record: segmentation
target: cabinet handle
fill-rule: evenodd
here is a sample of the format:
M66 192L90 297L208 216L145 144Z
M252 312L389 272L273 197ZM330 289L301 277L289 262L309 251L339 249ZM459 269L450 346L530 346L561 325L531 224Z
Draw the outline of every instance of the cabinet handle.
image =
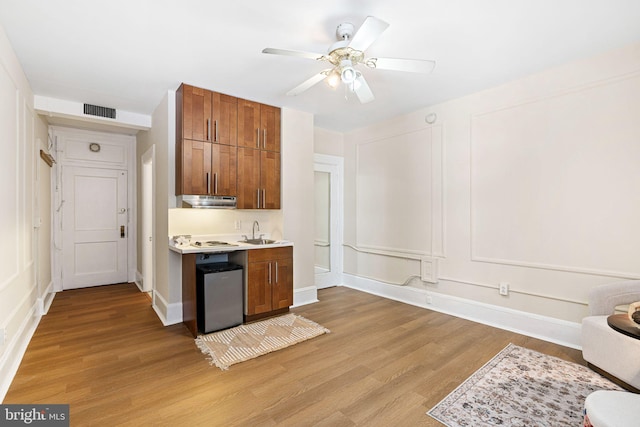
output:
M275 265L275 283L278 284L278 262L276 262Z
M256 148L260 148L260 130L261 129L257 128L257 144Z
M272 265L273 264L269 263L269 276L268 283L271 284L272 282Z
M125 227L126 226L122 225L120 227L120 238L125 238Z
M259 210L260 206L260 189L257 189L257 207Z
M217 173L214 173L214 194L218 194L218 184Z
M266 150L267 134L267 130L266 127L263 131L263 148L265 148Z
M217 120L215 120L214 123L214 140L215 142L219 142L218 127Z
M208 194L210 193L210 175L207 171L206 176L207 195Z
M264 188L262 191L262 200L263 208L267 209L266 208L266 191Z
M206 119L207 121L207 133L206 140L209 141L210 141L211 129L210 130L211 126L210 119Z

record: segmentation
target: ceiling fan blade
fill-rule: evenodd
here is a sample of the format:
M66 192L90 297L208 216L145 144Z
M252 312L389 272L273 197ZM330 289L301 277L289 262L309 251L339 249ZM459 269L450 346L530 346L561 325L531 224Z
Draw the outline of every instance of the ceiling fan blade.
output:
M291 96L295 96L307 90L313 86L326 78L329 70L324 70L308 79L288 92L287 91L286 95Z
M348 46L359 51L364 51L388 28L389 24L386 22L372 16L368 16L362 25L354 35Z
M262 50L262 53L271 54L300 57L304 58L320 60L325 56L322 54L308 52L289 50L273 48L266 48Z
M375 98L363 75L359 74L354 83L354 91L358 97L361 103L367 103L373 101Z
M401 71L421 73L428 73L432 72L436 64L435 61L427 60L406 59L384 58L369 58L364 63L371 68L387 70Z

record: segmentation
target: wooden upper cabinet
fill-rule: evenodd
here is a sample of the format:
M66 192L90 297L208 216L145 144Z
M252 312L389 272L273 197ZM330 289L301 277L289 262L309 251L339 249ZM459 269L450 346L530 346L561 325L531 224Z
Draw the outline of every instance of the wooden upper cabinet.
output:
M211 141L211 120L212 92L204 89L182 84L180 88L182 101L182 106L177 105L177 109L181 107L182 113L182 138L187 139L201 141Z
M238 146L252 148L260 148L259 144L261 121L260 115L261 105L259 103L242 99L238 99Z
M280 108L262 104L248 100L238 99L238 145L243 147L254 148L271 151L280 151L281 116L281 112Z
M271 151L261 151L260 174L261 197L260 198L260 208L265 209L280 209L281 205L280 204L281 193L280 189L281 181L281 176L280 153Z
M261 105L261 109L260 113L261 119L261 129L262 133L261 138L261 148L270 151L280 152L281 117L281 109L276 107L265 105Z
M237 146L238 124L238 99L234 97L214 92L212 94L212 109L213 133L211 137L214 143L233 146Z
M237 196L237 209L280 209L281 185L280 167L281 131L281 112L279 108L233 97L182 83L176 93L176 195L206 195Z
M181 180L177 180L178 185L177 194L201 195L207 195L210 187L211 167L212 144L207 142L190 140L183 140L181 146L182 146L180 159L182 174Z
M238 189L237 193L237 209L259 209L258 200L261 196L260 191L260 182L261 150L253 148L238 147L237 178Z
M237 146L217 144L211 144L211 183L209 189L211 195L230 196L237 196Z

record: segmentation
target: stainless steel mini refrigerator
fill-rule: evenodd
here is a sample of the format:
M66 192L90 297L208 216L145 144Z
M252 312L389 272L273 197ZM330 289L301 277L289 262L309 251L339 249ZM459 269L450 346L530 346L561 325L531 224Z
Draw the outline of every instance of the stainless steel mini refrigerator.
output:
M197 285L197 306L198 329L203 333L208 333L243 324L243 271L241 266L225 262L217 262L219 263L199 264L196 269Z

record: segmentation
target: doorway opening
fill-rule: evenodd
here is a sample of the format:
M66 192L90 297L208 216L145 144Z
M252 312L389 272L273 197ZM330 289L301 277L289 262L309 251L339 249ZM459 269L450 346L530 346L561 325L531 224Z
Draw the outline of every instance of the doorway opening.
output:
M342 182L343 170L343 157L315 154L314 159L315 187L315 237L314 241L315 253L315 285L317 289L321 289L342 284L343 258L343 186Z

